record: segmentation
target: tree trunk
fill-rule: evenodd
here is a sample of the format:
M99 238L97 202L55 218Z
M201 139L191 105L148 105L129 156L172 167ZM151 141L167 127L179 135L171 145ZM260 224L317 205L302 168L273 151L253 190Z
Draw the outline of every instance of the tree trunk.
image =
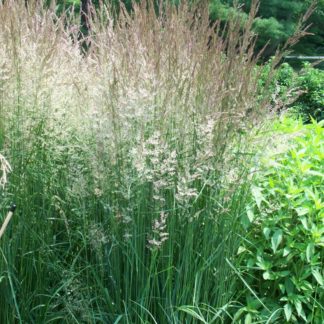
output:
M81 30L84 35L86 35L88 34L89 26L89 22L90 10L91 0L81 0Z

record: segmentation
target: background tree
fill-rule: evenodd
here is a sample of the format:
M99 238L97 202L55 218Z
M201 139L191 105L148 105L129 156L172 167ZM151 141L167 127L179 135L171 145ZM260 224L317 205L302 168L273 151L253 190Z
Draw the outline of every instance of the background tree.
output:
M270 42L266 54L271 55L277 46L286 41L288 37L293 34L299 20L313 1L309 0L261 0L258 15L254 23L254 30L259 34L258 47L263 47L269 40ZM303 39L294 47L294 51L299 54L320 55L324 55L324 0L319 0L315 11L309 20L311 27L308 31L313 34ZM225 21L236 11L233 7L234 0L211 0L210 3L211 20L221 19ZM251 0L240 1L242 4L242 12L237 14L244 16L245 13L249 12L251 4Z

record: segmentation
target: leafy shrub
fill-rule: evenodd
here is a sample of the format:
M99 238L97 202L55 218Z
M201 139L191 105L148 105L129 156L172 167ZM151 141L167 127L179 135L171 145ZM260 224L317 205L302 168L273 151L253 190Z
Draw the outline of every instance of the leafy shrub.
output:
M294 112L303 117L306 122L310 122L312 117L318 121L319 121L324 119L324 71L314 68L309 64L305 64L304 68L301 73L297 80L297 84L300 89L304 92L298 99L293 106L292 109Z
M324 82L324 71L313 67L309 63L305 63L304 67L301 71L297 72L287 63L283 63L276 72L273 80L270 86L273 98L272 105L276 110L281 110L286 107L294 115L301 117L305 123L309 123L312 118L319 121L324 119L324 90L323 86ZM259 83L259 87L262 88L266 83L269 76L271 61L263 67L263 71Z
M283 132L273 149L261 159L258 172L251 190L253 199L242 219L242 223L247 230L247 234L239 250L239 267L247 288L244 297L246 306L240 309L236 314L237 320L245 315L245 320L263 320L272 316L272 321L302 323L322 323L324 316L323 308L324 296L323 274L324 244L324 205L323 200L324 184L323 180L324 174L323 158L324 148L324 138L323 123L314 123L306 126L301 123L285 119L283 124L278 124L276 134Z

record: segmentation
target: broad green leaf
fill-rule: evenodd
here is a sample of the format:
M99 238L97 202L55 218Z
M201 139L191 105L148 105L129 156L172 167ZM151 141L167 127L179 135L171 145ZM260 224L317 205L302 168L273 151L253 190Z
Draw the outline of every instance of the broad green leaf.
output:
M305 190L309 197L310 196L313 201L314 201L316 210L320 210L323 206L323 205L320 198L319 199L318 194L315 190L315 193L311 191L311 190L307 188L306 190L305 188Z
M303 310L301 301L297 300L294 302L295 306L295 307L297 311L298 316L301 316Z
M309 209L305 207L299 207L294 209L296 210L298 216L302 216L307 214L309 213Z
M303 226L306 230L309 230L307 219L306 217L301 217L300 220Z
M279 284L279 288L282 294L285 294L285 286L283 284Z
M271 240L272 248L273 252L276 253L277 249L279 246L281 242L283 237L283 233L281 229L279 229L275 231L274 235L273 235Z
M280 277L285 277L289 276L291 272L289 271L281 271L277 273Z
M295 307L297 311L298 316L302 318L307 322L307 321L304 310L303 311L302 303L300 299L300 298L302 298L302 296L297 296L299 299L295 299L294 301Z
M243 214L241 218L241 223L245 230L247 230L249 228L250 224L251 224L249 219L246 213L243 213Z
M314 244L313 243L309 243L307 246L306 251L306 258L308 262L310 262L315 252Z
M252 194L254 198L259 209L261 208L261 203L264 199L264 197L262 193L262 189L261 188L256 186L252 186L251 190L252 192Z
M307 318L303 309L302 309L300 314L300 318L301 316L306 324L308 322L307 319Z
M283 250L283 257L286 257L288 255L290 255L288 254L292 251L291 250L289 247L285 247Z
M301 289L305 291L313 291L314 289L310 282L306 281L303 281L303 282L300 286Z
M323 278L323 277L319 270L317 269L312 269L312 273L317 282L322 286L324 285Z
M254 219L254 214L253 210L249 205L246 209L248 220L249 218L250 223L252 223Z
M254 259L250 258L249 258L247 263L247 267L249 268L253 268L255 266L255 262Z
M300 169L302 173L305 173L310 170L312 165L308 163L303 163L300 165Z
M284 309L286 320L289 321L291 317L292 313L292 306L288 303L284 305Z
M322 236L324 232L324 227L322 228L316 227L318 226L313 225L312 228L312 237L315 242L316 243L320 242L322 240Z
M271 231L271 229L267 227L266 226L263 230L263 234L265 235L266 239L269 239Z
M238 253L238 255L246 251L248 251L244 246L240 246L238 249L237 255Z
M248 229L251 223L253 222L254 218L253 208L251 206L247 206L246 209L246 213L243 213L242 217L241 218L241 223L245 229Z
M266 271L270 269L271 269L271 262L265 260L260 256L256 258L258 259L257 260L256 265L260 267L259 268Z

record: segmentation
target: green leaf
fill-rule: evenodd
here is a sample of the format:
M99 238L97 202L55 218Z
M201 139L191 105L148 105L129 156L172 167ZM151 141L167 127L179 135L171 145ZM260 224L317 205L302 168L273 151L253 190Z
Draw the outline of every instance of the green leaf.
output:
M309 243L307 246L306 251L306 258L308 262L310 262L315 252L314 244L313 243Z
M284 310L285 316L287 321L289 321L292 315L292 306L288 303L284 305Z
M306 323L307 321L304 310L303 309L301 300L298 300L298 299L294 301L295 307L297 311L298 316L301 317L305 320Z
M317 269L312 269L312 273L317 282L322 286L324 285L323 281L323 277L319 270Z
M248 251L244 246L240 246L238 249L237 255L238 253L238 255L246 251Z
M273 252L276 253L277 249L279 246L281 242L283 237L283 233L281 229L279 229L275 231L274 235L273 235L271 240L272 248Z
M241 223L245 230L247 230L249 227L251 223L248 216L247 217L247 213L243 213L242 217L241 218Z
M285 247L283 250L283 257L286 257L288 255L290 255L288 254L292 251L291 250L289 247Z
M254 259L250 258L249 258L247 262L247 267L250 268L254 267L255 266L255 262Z
M282 294L285 294L285 286L283 284L279 284L279 288Z
M307 214L309 213L309 209L304 207L299 207L294 209L296 210L298 216L302 216Z
M285 281L285 289L287 293L288 294L292 294L294 291L294 285L290 278L286 278Z
M267 227L266 226L263 230L263 234L265 235L266 239L269 239L271 231L271 229Z
M266 260L264 260L262 256L258 256L257 259L256 265L261 269L266 271L270 269L271 269L271 262L270 262Z
M249 218L250 223L252 223L255 217L254 214L253 210L249 205L246 209L248 220Z
M182 311L188 314L194 318L202 322L202 323L206 323L206 322L202 316L196 311L194 310L192 306L182 306L177 309L181 311Z
M242 315L246 312L246 307L242 307L244 308L240 308L235 314L233 320L234 323L240 319Z
M307 219L306 217L301 217L300 219L303 226L306 230L309 230Z
M301 316L303 310L302 305L302 303L298 300L296 300L295 303L295 307L297 311L299 317L300 316Z
M252 186L251 190L252 192L252 194L254 198L259 209L261 208L261 202L264 201L264 197L262 193L262 188L256 186Z
M278 276L282 277L286 277L290 275L291 272L289 271L281 271L277 273L278 275Z
M251 314L247 314L245 317L245 319L244 324L252 324L252 318Z
M320 210L322 207L321 199L318 196L317 192L315 190L315 193L309 189L307 187L305 190L309 197L314 201L316 210Z

